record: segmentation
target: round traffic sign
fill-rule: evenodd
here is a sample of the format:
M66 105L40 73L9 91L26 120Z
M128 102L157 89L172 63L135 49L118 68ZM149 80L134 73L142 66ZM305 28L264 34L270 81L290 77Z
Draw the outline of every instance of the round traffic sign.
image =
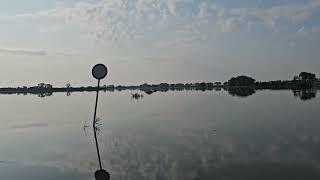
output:
M105 78L107 74L108 71L106 66L103 64L98 64L94 66L92 70L92 74L94 78L99 79L99 80Z

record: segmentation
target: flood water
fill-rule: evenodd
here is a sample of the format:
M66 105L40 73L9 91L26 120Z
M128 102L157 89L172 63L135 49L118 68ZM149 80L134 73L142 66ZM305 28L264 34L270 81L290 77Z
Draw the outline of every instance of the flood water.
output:
M158 92L138 100L131 99L131 91L100 93L98 112L97 116L101 119L98 126L98 137L100 148L103 168L110 172L111 179L122 180L128 179L135 180L160 180L164 179L175 180L202 179L207 180L253 179L320 179L320 96L302 100L294 95L293 91L259 91L249 97L242 97L232 96L225 91L205 91ZM93 180L95 172L99 167L93 136L92 123L95 97L94 93L74 93L67 97L64 93L54 93L51 97L40 98L35 95L0 95L0 112L1 116L0 137L0 180L69 180L73 179L84 180Z

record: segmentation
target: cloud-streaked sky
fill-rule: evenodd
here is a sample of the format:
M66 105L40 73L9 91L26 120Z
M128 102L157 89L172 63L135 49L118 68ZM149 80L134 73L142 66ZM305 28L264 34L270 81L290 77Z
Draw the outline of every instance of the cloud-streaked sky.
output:
M296 73L302 71L310 71L316 73L319 77L320 61L319 43L320 39L320 0L68 0L64 1L46 0L12 0L0 2L0 58L1 62L0 71L0 86L31 84L43 81L58 85L63 85L67 82L76 85L93 83L90 73L91 67L98 62L104 63L109 67L110 73L105 83L126 84L132 84L146 82L164 82L223 81L240 74L250 75L259 80L289 79Z

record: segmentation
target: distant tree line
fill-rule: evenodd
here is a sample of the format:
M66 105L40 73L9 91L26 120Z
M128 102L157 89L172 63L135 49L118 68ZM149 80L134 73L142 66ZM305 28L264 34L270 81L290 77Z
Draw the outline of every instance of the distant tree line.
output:
M254 79L250 77L246 76L240 76L231 78L229 81L224 83L224 89L234 96L242 97L246 97L254 94L256 90L269 89L273 90L282 89L289 89L293 90L294 96L298 97L302 100L308 100L316 97L317 90L314 89L320 87L320 80L316 78L316 75L308 72L302 72L298 75L294 75L293 80L282 80L262 82L258 82Z
M54 87L50 84L44 83L40 83L36 86L27 87L27 86L20 87L14 88L0 88L0 94L35 94L41 97L51 96L53 92L66 92L67 96L71 95L72 92L95 91L99 90L103 91L107 91L114 92L112 91L135 90L139 90L144 92L147 94L151 94L155 92L180 91L205 91L209 91L214 90L219 91L223 89L227 91L234 96L246 97L254 94L256 90L267 89L289 89L293 90L312 89L320 86L320 82L316 75L308 72L302 72L299 74L294 76L292 80L282 80L262 82L256 81L254 78L242 75L241 76L233 77L228 81L223 83L219 82L211 82L189 83L171 83L149 84L145 83L137 86L108 85L104 85L99 88L90 86L72 87L70 83L68 83L63 87ZM298 92L301 91L295 91L295 95L302 97L312 97L314 91L304 91L300 96ZM138 98L140 96L133 96L134 98Z
M312 88L319 85L319 79L317 79L315 74L310 73L306 72L301 72L300 74L293 77L293 80L282 80L272 81L262 82L258 82L254 79L252 77L244 76L233 77L227 82L224 85L228 87L253 87L256 89L295 89L308 88Z

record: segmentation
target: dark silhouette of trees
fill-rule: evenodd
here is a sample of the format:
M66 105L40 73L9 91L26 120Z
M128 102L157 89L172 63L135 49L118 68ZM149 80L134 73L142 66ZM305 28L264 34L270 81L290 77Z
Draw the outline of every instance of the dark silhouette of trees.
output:
M294 81L284 81L278 80L276 81L260 82L255 82L254 87L257 89L291 89L293 88L295 83L292 82Z
M307 72L301 72L298 76L294 76L292 83L293 85L296 89L303 88L309 88L313 87L314 84L317 79L315 74Z
M203 91L205 91L207 88L207 83L203 82L199 84L201 85L200 86L199 89Z
M254 79L250 77L244 76L240 76L236 77L232 77L228 82L228 86L253 86L255 82L255 79Z
M255 93L255 90L270 89L275 90L279 89L296 90L306 90L300 92L300 95L296 94L297 97L301 97L301 99L308 99L308 97L314 97L314 93L307 90L320 88L320 80L316 78L316 75L308 72L302 72L298 75L296 75L290 80L281 80L261 82L257 81L251 77L245 76L232 77L229 81L223 83L219 82L213 82L181 83L171 83L149 84L145 83L140 85L132 85L128 86L118 85L119 86L112 85L108 85L100 86L99 90L107 92L130 90L138 90L144 92L148 95L156 92L179 91L213 91L211 90L219 91L223 89L229 92L231 95L243 97L249 96ZM50 84L40 83L36 86L27 87L27 86L12 88L14 87L10 87L0 88L0 94L36 94L40 97L50 96L54 92L66 92L68 97L73 92L80 92L87 91L89 92L98 90L97 87L87 86L73 87L68 83L63 87L54 87Z
M51 84L39 83L37 87L39 89L52 89L53 87Z
M70 83L67 83L66 86L67 89L70 89L71 87Z
M316 75L308 72L301 72L299 75L299 80L307 82L310 81L312 82L316 80Z
M165 92L167 92L169 89L169 84L165 83L161 83L159 86L160 91Z

